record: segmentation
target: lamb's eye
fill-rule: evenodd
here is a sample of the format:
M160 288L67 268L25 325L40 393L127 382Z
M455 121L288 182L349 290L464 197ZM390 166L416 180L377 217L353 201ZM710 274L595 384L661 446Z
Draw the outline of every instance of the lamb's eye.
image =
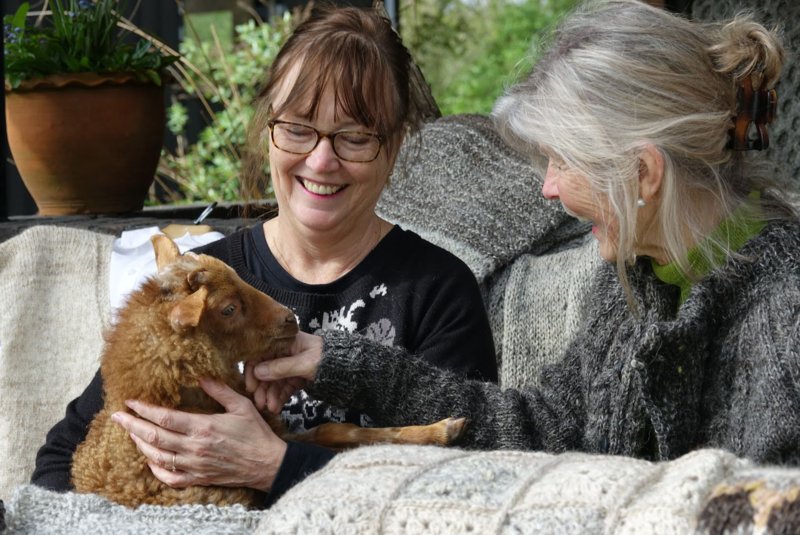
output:
M228 304L221 312L223 316L230 316L234 313L236 309L236 305L234 304Z

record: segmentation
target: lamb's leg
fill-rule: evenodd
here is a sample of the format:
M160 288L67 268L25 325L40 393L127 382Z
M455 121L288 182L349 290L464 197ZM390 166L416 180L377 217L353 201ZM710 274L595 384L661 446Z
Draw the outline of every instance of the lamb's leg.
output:
M308 442L335 449L344 449L366 444L385 443L431 445L447 445L459 438L465 429L466 423L466 418L448 418L430 425L378 428L363 428L353 424L339 423L328 423L317 426L306 432L286 435L282 438L289 440Z

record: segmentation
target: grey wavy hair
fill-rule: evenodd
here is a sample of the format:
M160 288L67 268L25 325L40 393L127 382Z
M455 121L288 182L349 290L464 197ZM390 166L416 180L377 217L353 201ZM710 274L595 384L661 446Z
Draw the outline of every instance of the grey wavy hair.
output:
M709 210L716 210L720 218L728 217L752 190L775 191L769 168L759 163L759 155L728 150L729 133L736 111L736 90L743 79L751 75L755 88L773 88L781 72L784 53L777 31L767 29L744 13L725 23L699 23L634 0L588 1L564 19L555 32L549 48L527 79L512 87L497 101L493 114L498 131L511 144L532 156L543 149L563 160L567 166L588 177L596 195L605 197L619 221L617 271L632 303L626 267L635 261L639 159L644 144L653 144L664 159L658 222L669 259L691 275L686 258L687 249L706 235ZM762 201L762 214L767 220L794 217L791 206L781 200L782 195L767 195ZM730 255L728 243L714 244Z

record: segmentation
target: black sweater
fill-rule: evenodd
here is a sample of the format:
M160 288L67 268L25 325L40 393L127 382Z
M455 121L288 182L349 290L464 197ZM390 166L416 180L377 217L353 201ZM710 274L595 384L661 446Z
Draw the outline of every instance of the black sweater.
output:
M386 345L401 346L436 366L449 369L470 378L497 381L497 372L493 343L485 308L475 278L464 263L450 253L423 240L414 233L395 227L355 269L331 284L309 285L296 280L281 267L269 250L261 224L195 250L221 259L233 267L242 279L293 310L303 331L314 333L329 330L355 332ZM70 471L72 456L78 444L84 440L89 423L102 406L102 380L98 373L85 391L68 405L65 418L52 428L38 454L32 483L56 490L71 490ZM269 505L295 483L324 465L334 455L330 450L303 443L289 442L286 456L264 505ZM288 402L282 414L291 430L303 430L327 421L348 421L363 425L372 423L367 415L329 405L300 393Z

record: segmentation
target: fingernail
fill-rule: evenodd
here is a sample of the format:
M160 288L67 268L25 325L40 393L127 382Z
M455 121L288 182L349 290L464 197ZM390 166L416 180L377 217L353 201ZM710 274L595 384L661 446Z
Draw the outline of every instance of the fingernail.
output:
M111 415L111 420L116 423L118 423L118 424L122 422L122 419L119 412L116 412Z
M135 409L138 404L136 400L125 400L125 404L130 408L135 410Z

